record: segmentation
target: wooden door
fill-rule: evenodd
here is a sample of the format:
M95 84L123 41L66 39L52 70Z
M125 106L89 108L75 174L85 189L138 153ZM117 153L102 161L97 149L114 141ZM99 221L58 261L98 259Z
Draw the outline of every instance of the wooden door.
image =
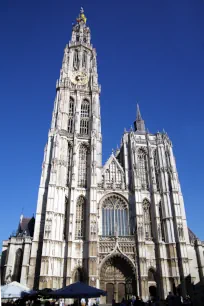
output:
M106 286L107 295L106 299L106 303L108 304L112 304L112 300L114 299L114 287L113 283L107 283Z
M121 303L122 299L125 298L126 298L125 285L124 283L119 283L118 286L118 301L116 302Z

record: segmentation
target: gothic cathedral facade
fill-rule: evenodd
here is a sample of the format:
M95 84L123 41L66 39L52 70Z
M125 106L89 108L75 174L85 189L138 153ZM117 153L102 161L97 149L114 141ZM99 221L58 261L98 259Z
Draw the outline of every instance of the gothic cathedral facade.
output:
M51 288L56 289L79 280L108 291L108 296L102 299L102 303L110 303L113 297L118 301L127 296L138 295L146 299L152 294L165 298L169 291L173 291L178 287L184 297L187 292L186 280L190 275L194 282L203 282L204 262L204 243L200 241L188 230L183 199L171 142L166 133L151 134L147 132L138 106L134 129L124 132L120 148L113 152L103 167L102 164L102 144L100 102L100 86L98 82L96 51L92 46L90 32L83 10L81 10L77 23L73 26L71 40L65 48L60 77L56 84L56 95L51 125L45 149L38 198L34 232L32 239L23 242L28 248L22 259L22 270L25 257L27 266L20 280L30 288ZM13 268L8 252L5 262L4 279ZM9 240L4 245L4 250L9 250ZM18 235L14 239L29 239Z

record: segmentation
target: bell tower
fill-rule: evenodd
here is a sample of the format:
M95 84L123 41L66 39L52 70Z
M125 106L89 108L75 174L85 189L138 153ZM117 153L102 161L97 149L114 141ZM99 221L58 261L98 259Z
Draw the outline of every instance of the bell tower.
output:
M82 8L73 28L70 42L66 45L59 79L56 83L56 94L50 129L48 135L48 141L45 147L41 178L40 182L36 215L35 231L32 246L28 280L29 287L40 288L59 288L74 281L84 278L92 285L96 285L97 235L97 221L96 186L100 179L100 173L102 165L102 144L100 110L100 86L98 82L96 52L91 43L91 35L90 30L86 23L87 19Z

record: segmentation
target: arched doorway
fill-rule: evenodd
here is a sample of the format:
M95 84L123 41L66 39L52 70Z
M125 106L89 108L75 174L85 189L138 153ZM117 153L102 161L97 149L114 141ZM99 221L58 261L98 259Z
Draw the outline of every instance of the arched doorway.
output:
M157 291L156 276L155 270L152 268L151 267L148 271L148 277L149 293L150 297L154 297L153 298L157 297Z
M133 265L126 258L119 254L116 254L105 261L101 269L100 278L100 288L107 291L106 304L111 304L113 297L116 302L120 302L123 298L127 299L131 298L132 295L136 295L136 283Z
M74 282L83 282L84 281L84 277L83 273L82 268L77 268L74 274Z

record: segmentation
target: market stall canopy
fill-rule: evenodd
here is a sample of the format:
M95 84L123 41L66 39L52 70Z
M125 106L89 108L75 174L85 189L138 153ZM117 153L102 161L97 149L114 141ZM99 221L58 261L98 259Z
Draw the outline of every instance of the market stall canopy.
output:
M25 293L29 293L34 292L27 287L15 281L3 286L1 286L1 298L6 299L19 298L23 297Z
M103 296L107 295L108 294L104 291L88 285L82 282L77 282L75 283L74 283L61 289L59 289L53 292L52 295L53 297L72 298L91 298Z

